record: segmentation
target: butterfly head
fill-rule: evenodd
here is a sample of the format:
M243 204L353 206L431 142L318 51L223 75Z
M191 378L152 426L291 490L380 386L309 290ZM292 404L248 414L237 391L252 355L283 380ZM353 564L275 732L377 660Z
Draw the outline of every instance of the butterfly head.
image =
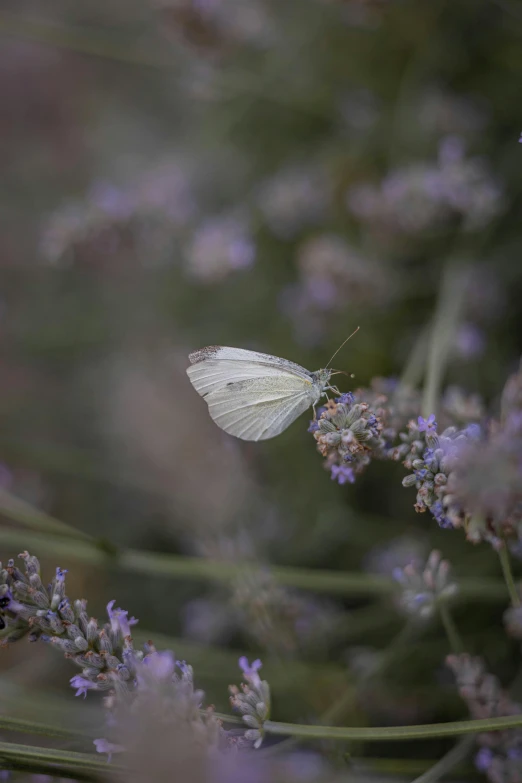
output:
M320 369L313 374L316 381L323 389L329 385L330 379L332 374L332 370L328 369Z

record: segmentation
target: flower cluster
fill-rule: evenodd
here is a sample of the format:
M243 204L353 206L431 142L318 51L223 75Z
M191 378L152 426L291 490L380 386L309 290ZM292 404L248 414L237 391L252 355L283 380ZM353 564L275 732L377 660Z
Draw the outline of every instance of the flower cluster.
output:
M359 389L328 402L319 419L311 422L309 431L313 433L319 451L326 459L325 466L339 484L352 483L373 458L400 461L410 473L403 479L403 487L416 487L416 512L429 511L442 528L462 528L471 542L487 541L499 549L507 538L514 552L519 553L522 530L522 370L508 380L503 394L501 420L484 423L484 407L478 395L467 395L451 386L443 397L440 418L445 426L441 431L433 413L426 417L418 416L420 397L417 392L388 379L376 379L369 389Z
M384 441L381 435L383 424L377 408L365 402L356 402L353 393L342 394L336 401L330 400L318 420L311 422L310 429L317 443L317 449L326 459L325 467L330 471L332 479L340 484L353 483L357 474L362 472L369 463L372 453L379 453L384 447Z
M497 678L487 672L483 660L465 654L448 656L447 664L456 677L459 693L468 706L472 718L481 719L522 714L522 706L512 701L510 697L501 687ZM475 764L480 771L486 774L491 783L520 783L522 779L522 733L520 729L507 730L480 734L477 739L480 749L475 757Z
M396 459L407 453L403 463L406 468L414 471L403 479L403 487L415 487L417 491L415 508L417 512L430 511L440 526L446 528L463 527L467 520L464 508L451 492L450 488L454 483L454 472L465 450L472 448L481 438L481 428L477 425L468 425L463 431L451 426L437 436L435 419L433 415L424 420L421 416L416 423L410 421L407 434L401 433L402 446L396 450ZM468 528L470 536L473 532Z
M434 418L410 423L406 434L400 433L402 444L396 449L395 458L404 460L403 464L413 472L403 479L403 486L417 488L416 510L421 512L429 509L441 527L451 528L464 527L468 540L475 542L487 540L496 548L503 546L504 539L508 539L516 552L522 532L522 372L509 378L504 391L500 421L491 421L487 427L470 422L463 427L450 426L438 435ZM457 402L453 393L453 417L469 421L482 413L480 401Z
M412 388L399 384L394 378L374 378L369 388L362 388L341 395L335 402L330 401L318 421L312 421L309 428L318 443L318 450L327 458L326 467L340 483L352 482L370 461L370 457L382 460L399 459L407 454L417 435L409 429L404 433L413 417L418 416L421 402L419 393ZM396 446L400 436L401 444Z
M502 188L492 177L481 158L466 158L464 145L460 137L450 136L443 139L439 148L438 160L434 163L417 163L390 172L378 186L363 184L352 188L348 195L348 207L355 216L365 222L376 224L401 233L415 234L428 230L436 230L456 219L460 219L466 230L476 230L491 221L503 208Z
M508 380L503 393L500 421L491 421L480 449L467 449L457 463L449 488L456 501L464 507L475 525L474 534L476 538L489 540L497 547L502 545L503 539L508 539L516 552L522 537L522 370Z
M130 629L137 621L133 618L129 619L126 611L114 608L114 600L107 607L109 621L100 627L96 619L88 616L86 600L78 600L71 604L65 592L65 570L57 567L55 578L46 588L41 581L39 561L25 551L19 556L25 560L25 574L18 569L13 560L9 561L6 568L0 570L0 602L9 634L2 640L5 645L28 633L31 641L41 640L53 645L82 670L80 675L72 677L71 684L76 690L76 695L85 697L88 691L127 690L133 677L135 654Z
M433 616L438 604L452 599L458 591L458 586L452 578L448 561L442 559L440 552L433 550L430 555L424 568L419 568L411 563L402 568L395 568L392 575L401 588L400 603L407 613L422 618L427 618Z
M165 159L157 165L145 170L132 182L121 185L104 179L94 182L83 200L69 201L50 215L44 227L41 242L41 251L45 260L50 264L69 263L81 255L87 247L113 254L123 250L128 253L129 242L148 259L154 247L156 259L170 254L174 238L187 229L196 214L197 210L192 181L184 167L177 160Z
M235 711L241 714L243 721L249 728L240 740L240 746L248 743L259 749L264 737L264 731L263 727L264 721L269 719L270 713L270 690L267 682L261 679L258 672L262 665L261 661L257 659L250 665L245 656L238 660L246 683L242 684L241 689L233 685L229 687L230 693L230 702Z
M176 659L171 651L158 652L152 643L147 643L144 653L136 651L133 657L129 687L112 692L105 698L105 705L109 711L107 726L110 739L99 739L94 742L98 752L110 754L123 751L131 747L129 738L138 735L143 729L142 724L143 720L154 720L157 730L181 734L197 749L211 752L229 749L228 733L223 730L221 720L217 719L212 708L202 709L204 693L194 688L192 667Z
M57 567L55 579L45 588L40 577L40 566L36 557L25 552L20 556L25 562L25 574L10 560L5 569L0 565L0 630L6 631L1 642L4 646L28 634L31 641L41 640L56 646L70 660L81 668L81 674L73 676L70 681L78 696L86 697L88 691L104 691L108 718L107 723L110 739L100 738L94 741L98 752L110 755L129 749L134 741L128 739L141 731L141 723L153 717L161 730L166 726L174 732L182 732L195 747L205 747L209 752L260 746L263 735L263 723L268 717L270 709L270 690L266 681L262 681L257 673L262 664L258 659L250 667L245 657L239 660L246 683L241 690L231 687L233 705L241 714L248 729L238 735L225 731L211 708L203 710L204 693L194 688L192 667L176 659L171 651L158 652L150 641L143 650L135 650L130 629L137 621L128 617L128 612L114 607L114 600L107 605L109 620L101 628L95 618L87 616L87 603L83 599L71 604L65 593L65 571Z
M221 216L209 219L201 223L197 228L185 252L189 273L194 277L205 282L214 282L223 278L233 271L248 268L253 265L255 258L255 246L252 239L247 219L243 216L226 214Z

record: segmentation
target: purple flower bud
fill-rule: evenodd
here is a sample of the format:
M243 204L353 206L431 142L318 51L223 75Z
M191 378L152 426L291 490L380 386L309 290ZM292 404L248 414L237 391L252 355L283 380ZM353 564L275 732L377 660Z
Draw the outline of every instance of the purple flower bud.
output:
M347 393L343 393L340 397L336 398L336 402L342 404L348 405L352 405L354 403L355 399L353 393L349 392Z
M82 694L85 699L88 690L97 690L98 688L96 683L81 676L81 675L77 675L70 679L71 688L72 687L77 689L75 696L81 696Z
M355 483L355 476L354 472L352 468L346 465L335 465L335 464L331 466L331 479L337 481L341 485L348 483Z
M261 682L258 670L262 667L262 663L260 659L256 659L250 666L248 659L244 656L240 657L238 662L241 669L246 679L255 687Z
M423 432L436 431L437 427L437 423L435 419L435 414L430 414L426 420L421 416L418 417L418 428L419 432Z
M112 743L107 740L103 738L93 740L93 744L94 744L98 753L104 753L108 755L107 762L110 763L113 754L116 753L122 752L126 749L123 746Z
M154 679L159 681L171 679L174 672L176 662L173 653L169 650L161 652L155 652L148 655L143 659L143 664L147 667L147 672L151 674Z

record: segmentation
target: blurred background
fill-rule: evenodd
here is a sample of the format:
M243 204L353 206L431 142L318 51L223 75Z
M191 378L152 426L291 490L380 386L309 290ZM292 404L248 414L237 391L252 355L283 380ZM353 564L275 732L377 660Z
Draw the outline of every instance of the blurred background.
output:
M362 675L405 625L391 596L295 589L297 569L330 569L379 578L439 547L461 577L501 573L488 546L474 547L413 510L414 494L400 487L404 470L397 464L374 463L354 485L338 486L324 470L305 416L272 442L248 445L218 430L185 374L190 350L218 343L261 350L318 370L356 325L362 329L336 359L336 366L356 376L341 379L341 391L370 384L375 377L394 377L422 386L427 330L440 297L443 270L455 262L467 266L466 287L451 338L445 383L480 395L484 409L494 411L506 376L517 367L522 346L520 83L522 78L522 7L517 0L169 0L76 3L3 0L0 10L0 242L1 500L0 557L4 562L26 548L39 557L50 579L56 565L68 569L68 595L88 598L91 613L101 617L110 598L141 620L135 631L193 663L197 683L219 709L227 710L227 684L236 680L240 654L263 658L278 720L316 721L343 692L339 722L357 725L457 719L466 713L442 664L448 645L436 623L401 651L383 676L369 681ZM82 720L92 705L75 702L67 681L75 672L48 646L19 643L0 657L2 709L22 715L74 710ZM502 605L472 602L455 615L470 648L482 652L497 671L510 675L516 646L499 635ZM180 559L167 576L153 558L137 569L122 567L114 553L126 549L208 559L209 569ZM93 538L100 556L91 560L57 519ZM233 580L212 577L212 569L241 561L252 564ZM410 756L437 757L446 744L412 745ZM405 756L404 747L383 746L371 753ZM270 565L291 567L285 582L268 571Z

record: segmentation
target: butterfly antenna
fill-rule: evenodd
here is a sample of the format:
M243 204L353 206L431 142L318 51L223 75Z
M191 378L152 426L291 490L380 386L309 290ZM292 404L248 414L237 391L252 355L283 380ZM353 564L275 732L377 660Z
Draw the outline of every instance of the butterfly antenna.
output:
M357 327L352 334L349 335L339 347L335 352L328 362L327 367L328 368L335 357L348 341L359 331L360 327Z

